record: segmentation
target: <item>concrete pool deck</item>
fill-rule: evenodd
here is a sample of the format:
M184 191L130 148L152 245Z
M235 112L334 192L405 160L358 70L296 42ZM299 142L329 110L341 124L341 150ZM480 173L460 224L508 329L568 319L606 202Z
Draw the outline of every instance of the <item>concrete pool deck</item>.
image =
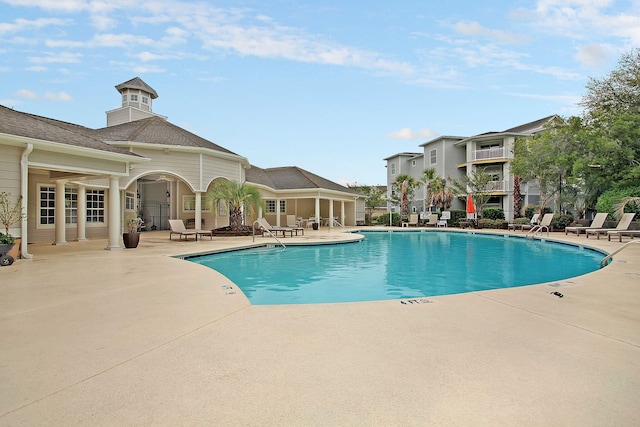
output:
M64 246L29 245L33 258L0 269L0 426L64 425L69 426L215 425L222 426L501 426L567 426L638 425L640 415L640 244L629 245L606 269L555 283L429 298L412 305L393 301L316 305L252 306L236 286L214 271L170 256L221 249L252 243L250 238L219 238L190 241L169 241L167 231L144 232L138 249L105 251L106 240L71 242ZM612 253L621 243L552 232L550 238L593 246ZM283 242L341 240L349 235L320 229ZM556 290L565 295L562 299L552 294Z

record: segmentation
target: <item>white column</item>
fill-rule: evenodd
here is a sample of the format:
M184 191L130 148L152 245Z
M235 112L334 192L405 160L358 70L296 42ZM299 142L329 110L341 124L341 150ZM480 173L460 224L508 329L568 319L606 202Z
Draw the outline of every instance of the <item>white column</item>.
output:
M333 207L334 202L333 199L329 199L329 230L330 232L333 228L334 206Z
M320 199L321 198L317 197L315 199L315 217L317 223L318 221L318 227L320 224Z
M280 199L276 199L276 226L281 226L281 222L280 215L281 217L280 206Z
M77 198L77 240L80 241L87 240L86 237L86 187L83 185L79 185L78 189Z
M121 215L119 187L119 181L118 177L112 176L109 178L108 207L108 215L107 219L108 225L108 243L107 250L123 249L120 244L122 227L121 229Z
M60 180L56 182L55 207L55 245L63 245L67 244L66 239L65 207L65 180Z
M27 218L29 194L28 191L28 156L33 150L33 144L27 144L27 146L23 152L21 158L21 204L22 218L20 228L21 226L21 257L27 259L32 259L33 255L28 252L28 225Z
M194 227L197 229L201 229L202 209L202 193L200 192L196 192L195 195L195 223Z
M340 223L344 226L346 226L345 222L346 218L345 211L345 202L343 201L341 201L341 210ZM355 206L355 203L354 204Z

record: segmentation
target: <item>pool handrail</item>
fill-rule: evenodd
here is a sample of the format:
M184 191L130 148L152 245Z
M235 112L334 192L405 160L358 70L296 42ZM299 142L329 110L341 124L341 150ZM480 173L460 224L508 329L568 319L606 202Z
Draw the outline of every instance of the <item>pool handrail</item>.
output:
M264 227L260 227L263 231L264 232L265 231L279 243L283 248L284 249L286 249L286 246L268 229ZM255 234L256 224L261 225L259 221L255 220L252 226L253 242L255 242Z
M634 243L640 243L640 240L631 240L623 245L613 252L608 255L605 258L604 257L600 263L600 267L602 268L607 265L608 265L608 261L610 261L614 255L620 252L631 244Z

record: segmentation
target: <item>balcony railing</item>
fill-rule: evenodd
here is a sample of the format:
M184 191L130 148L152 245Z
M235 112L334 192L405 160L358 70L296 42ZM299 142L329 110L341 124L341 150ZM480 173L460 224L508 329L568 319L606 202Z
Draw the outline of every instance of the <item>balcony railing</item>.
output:
M502 192L509 191L509 187L508 182L503 180L504 181L495 181L488 183L485 189L485 191L490 192Z
M501 158L505 158L505 151L504 147L494 147L496 148L481 149L473 152L473 161L482 160L496 159Z

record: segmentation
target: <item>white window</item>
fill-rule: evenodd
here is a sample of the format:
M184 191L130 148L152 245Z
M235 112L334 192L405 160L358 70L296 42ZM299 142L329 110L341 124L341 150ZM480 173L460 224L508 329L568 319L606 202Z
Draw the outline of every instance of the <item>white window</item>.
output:
M416 160L412 160L411 164L413 168L414 167L416 166Z
M78 193L76 188L65 188L65 222L68 224L77 224L77 199Z
M88 223L105 223L105 199L104 190L87 190L86 194L87 210L87 217L86 219Z
M135 194L130 192L127 192L125 196L125 210L129 210L130 211L135 210Z
M435 164L437 161L437 151L438 150L434 149L430 151L430 164Z
M132 94L131 97L131 101L138 101L138 95Z
M55 224L55 187L45 186L41 186L39 193L40 200L39 207L40 225Z
M183 211L187 212L191 212L195 211L195 199L196 199L195 195L186 195L184 196L183 197ZM209 207L207 203L202 203L201 210L202 211L210 211ZM218 203L222 206L224 206L225 202L222 202Z
M391 166L391 175L395 175L396 173L396 167L395 163L391 163L390 168Z
M266 212L269 213L276 213L276 201L274 200L267 200L266 203ZM286 201L282 200L280 202L280 213L285 213L286 211Z
M144 104L148 104L148 97L144 96L142 96L142 103Z
M127 96L125 93L123 96L123 102L126 102L127 100Z

